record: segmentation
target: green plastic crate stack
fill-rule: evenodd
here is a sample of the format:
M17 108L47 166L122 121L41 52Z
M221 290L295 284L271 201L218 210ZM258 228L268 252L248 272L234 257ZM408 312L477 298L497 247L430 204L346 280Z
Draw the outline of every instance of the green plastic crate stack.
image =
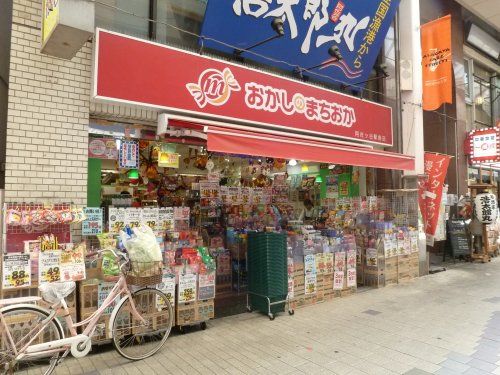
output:
M248 236L248 251L247 255L248 263L248 291L262 296L250 295L251 308L268 314L268 306L267 299L261 296L269 297L270 301L273 302L285 300L288 292L287 263L287 245L286 234L272 233L263 233L251 232ZM285 302L271 306L271 313L283 312L285 308Z

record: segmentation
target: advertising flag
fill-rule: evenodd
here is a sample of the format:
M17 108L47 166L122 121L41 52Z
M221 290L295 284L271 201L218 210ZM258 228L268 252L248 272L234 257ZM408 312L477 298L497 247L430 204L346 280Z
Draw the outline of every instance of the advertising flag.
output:
M421 26L422 63L423 77L423 109L430 111L438 109L444 103L452 103L452 61L451 38L451 14L425 24Z
M420 188L419 192L424 190L423 194L419 197L419 202L425 202L425 205L420 204L421 209L424 208L426 212L422 211L422 216L424 217L426 238L428 245L433 246L438 221L444 182L446 177L447 171L451 157L447 155L426 152L424 158L425 175L427 175L427 179L424 189Z

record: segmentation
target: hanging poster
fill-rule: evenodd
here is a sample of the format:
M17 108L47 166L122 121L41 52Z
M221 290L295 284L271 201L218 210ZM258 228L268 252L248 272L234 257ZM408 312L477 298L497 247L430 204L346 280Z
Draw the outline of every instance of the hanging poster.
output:
M30 254L17 254L11 253L3 256L2 279L2 289L8 289L20 287L26 287L31 286L31 279L30 258Z
M316 265L315 258L314 254L304 255L304 264L305 274L315 274L316 276Z
M142 209L141 220L141 224L145 225L150 227L153 231L154 232L161 228L158 227L159 219L159 209L157 208L144 208Z
M119 167L129 169L135 169L139 167L139 146L137 141L121 141L119 152Z
M326 274L326 267L324 255L323 253L319 253L315 254L315 259L316 269L317 275L322 275Z
M112 282L100 282L98 285L98 308L100 308L116 284ZM104 314L111 314L115 306L119 301L121 296L117 296L113 302L104 310Z
M347 287L356 287L357 285L357 275L356 268L351 268L353 269L347 269Z
M115 139L111 138L97 138L89 137L88 158L93 158L115 160L118 158L118 151Z
M215 298L215 279L216 275L214 271L206 274L199 274L198 281L198 300L202 300L211 299Z
M335 263L334 268L336 272L344 272L346 268L346 252L338 252L334 254L335 259Z
M264 193L262 188L254 188L252 194L252 198L253 204L257 205L264 204Z
M185 220L189 220L190 216L190 208L188 207L174 207L174 220L178 220L180 221Z
M174 229L174 212L172 207L161 207L163 208L159 208L158 215L158 230L161 231L173 231Z
M239 187L228 187L227 194L227 200L229 205L237 205L241 204L241 188Z
M347 269L355 269L356 267L356 250L349 250L351 251L347 251Z
M159 167L168 168L178 169L179 167L179 160L180 158L178 153L161 152L161 150L158 154L158 165Z
M82 223L82 236L96 235L102 233L103 229L103 209L95 207L87 207L83 209L83 211L86 218Z
M219 199L220 197L220 187L218 182L212 182L204 181L199 183L200 189L200 198L211 199Z
M334 270L334 254L332 253L324 253L325 265L326 269L325 274L333 274Z
M344 272L342 271L335 271L334 274L334 280L333 289L336 290L341 290L343 289L344 281Z
M175 311L175 289L176 285L175 280L175 274L171 274L170 272L167 272L162 275L162 283L157 285L157 289L163 292L166 296L171 305L173 310ZM156 308L162 308L166 306L166 304L161 297L157 296L156 303Z
M305 274L305 294L307 295L311 294L315 294L317 290L317 276L315 273Z
M117 234L125 227L126 213L126 212L124 208L114 208L110 207L109 209L108 232Z
M49 251L43 251L39 253L39 282L40 284L48 282L56 282L61 281L60 267L61 255L61 250L51 250Z
M61 281L78 281L86 279L85 256L85 243L74 246L70 244L61 252L60 265Z
M252 204L253 196L252 198L253 193L253 189L248 187L242 187L241 190L241 204L246 205Z
M127 225L132 228L140 226L142 221L142 210L138 208L126 208L125 211L125 225Z
M179 275L178 296L178 303L185 303L192 302L196 301L196 295L197 274L183 274Z
M410 239L411 253L415 253L419 252L418 243L418 231L413 230L411 231L410 232Z
M376 267L378 266L378 262L377 249L375 248L367 248L366 251L366 265L370 267Z

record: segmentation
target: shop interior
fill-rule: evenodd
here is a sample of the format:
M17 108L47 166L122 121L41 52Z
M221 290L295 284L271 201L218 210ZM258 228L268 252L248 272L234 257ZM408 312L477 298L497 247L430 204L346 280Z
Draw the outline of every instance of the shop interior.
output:
M108 154L109 158L89 158L89 206L105 207L105 221L109 222L109 208L143 207L189 207L189 219L182 222L175 220L165 234L163 246L167 249L177 250L183 245L179 237L190 240L186 243L204 246L216 263L215 318L244 312L247 305L247 233L252 231L285 232L288 236L288 257L296 262L289 275L300 270L302 281L289 281L289 288L295 289L295 296L322 290L323 283L328 294L327 276L323 282L320 275L330 270L319 270L330 262L316 265L318 275L310 285L304 285L303 258L309 253L334 253L340 251L354 251L355 257L347 267L359 270L350 275L350 282L342 281L343 296L358 285L379 286L382 267L377 265L381 245L383 258L400 253L418 253L416 234L418 218L416 201L403 196L397 196L389 191L376 193L376 169L370 168L318 163L304 160L290 160L209 152L203 139L174 137L157 140L153 131L144 127L102 122L91 125L90 145L95 142L97 152ZM126 139L137 141L139 148L139 168L119 169L116 152ZM377 272L361 272L359 266L370 263ZM179 264L179 252L171 262ZM371 254L360 250L370 248ZM399 275L395 272L396 283Z

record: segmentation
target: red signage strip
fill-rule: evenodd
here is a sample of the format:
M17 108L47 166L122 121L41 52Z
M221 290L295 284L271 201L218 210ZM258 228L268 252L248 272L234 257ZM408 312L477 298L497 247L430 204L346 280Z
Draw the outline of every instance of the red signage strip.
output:
M297 139L253 132L240 131L224 128L208 127L207 149L210 151L234 154L243 154L259 156L264 155L271 157L283 159L297 159L316 162L390 169L414 170L415 166L413 157L394 153L357 147L347 146L331 143Z
M265 127L294 132L299 132L333 138L349 139L383 145L391 146L393 141L392 126L392 111L390 107L362 100L301 82L223 61L136 38L97 29L96 38L94 97L101 100L133 104L211 119L247 124L257 127Z

